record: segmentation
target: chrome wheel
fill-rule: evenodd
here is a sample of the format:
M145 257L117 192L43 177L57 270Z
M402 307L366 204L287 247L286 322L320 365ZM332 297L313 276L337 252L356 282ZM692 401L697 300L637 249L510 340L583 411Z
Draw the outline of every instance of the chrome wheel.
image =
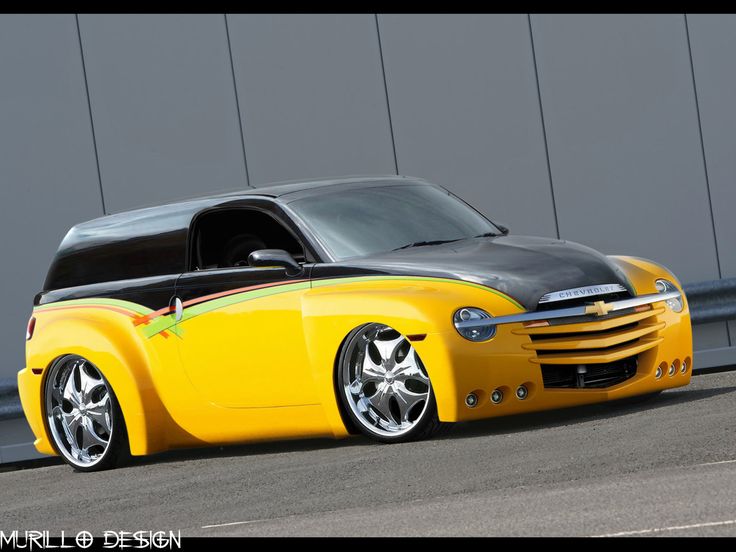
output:
M100 462L109 448L114 429L110 389L100 371L91 363L85 359L75 356L63 357L52 367L49 373L46 386L46 409L48 424L58 450L69 462L78 467L91 467Z
M431 386L427 373L418 355L409 341L392 328L379 324L370 324L357 331L347 343L341 366L341 380L343 396L357 421L371 434L387 437L397 437L411 431L423 418L430 402Z

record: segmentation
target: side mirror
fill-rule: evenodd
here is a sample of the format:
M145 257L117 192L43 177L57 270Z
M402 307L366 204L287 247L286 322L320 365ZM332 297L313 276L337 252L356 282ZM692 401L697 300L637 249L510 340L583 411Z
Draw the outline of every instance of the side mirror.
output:
M294 276L302 273L302 268L298 263L287 251L279 249L262 249L251 252L248 258L248 264L252 267L270 267L277 266L285 268L287 276Z
M508 227L505 225L501 223L497 222L493 222L493 223L501 232L503 236L508 235L510 231Z

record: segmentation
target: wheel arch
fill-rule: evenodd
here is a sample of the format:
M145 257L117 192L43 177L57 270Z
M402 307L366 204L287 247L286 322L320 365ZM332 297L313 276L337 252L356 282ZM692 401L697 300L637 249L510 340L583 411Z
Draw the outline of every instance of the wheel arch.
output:
M332 374L333 390L336 404L342 421L348 433L352 435L359 434L359 431L355 424L348 415L344 405L340 399L339 379L338 374L342 362L345 349L351 337L363 328L367 324L362 324L349 332L343 339L335 355Z
M44 396L49 372L54 364L67 355L77 355L92 362L104 376L115 393L125 422L131 454L136 455L148 454L164 448L165 424L165 411L152 380L151 369L156 360L137 334L129 319L115 314L100 313L96 316L88 311L83 315L77 314L38 313L37 318L37 328L27 350L27 367L43 368L42 378L34 377L38 380L35 399L21 397L28 418L35 415L41 420L31 424L34 429L43 428L43 437L51 447L50 433L47 427ZM33 392L25 382L21 389L22 396ZM37 400L37 409L32 407Z
M461 407L457 399L455 365L453 361L454 344L463 339L452 328L452 314L458 308L473 304L498 314L509 314L520 311L519 307L491 290L467 286L463 283L424 281L418 282L374 281L370 282L354 282L310 290L304 297L302 306L304 330L313 377L326 417L335 436L347 436L349 432L340 409L336 377L341 352L350 333L368 323L380 323L391 327L404 335L423 335L423 340L412 342L430 375L440 421L455 421Z

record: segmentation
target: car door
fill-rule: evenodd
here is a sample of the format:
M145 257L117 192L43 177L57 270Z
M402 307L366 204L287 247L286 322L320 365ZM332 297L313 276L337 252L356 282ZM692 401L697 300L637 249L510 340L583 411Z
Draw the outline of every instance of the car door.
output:
M312 267L307 254L301 257L302 273L289 277L283 267L251 267L247 265L247 252L261 248L291 248L298 257L297 247L305 250L299 239L274 214L262 209L239 208L212 212L209 219L200 219L190 231L192 259L189 271L181 275L176 285L176 297L181 303L177 325L178 345L182 366L193 385L208 402L225 407L247 408L293 406L318 403L309 366L302 324L301 298L309 289L309 273ZM242 240L232 245L234 236L250 236ZM238 266L223 266L234 263Z

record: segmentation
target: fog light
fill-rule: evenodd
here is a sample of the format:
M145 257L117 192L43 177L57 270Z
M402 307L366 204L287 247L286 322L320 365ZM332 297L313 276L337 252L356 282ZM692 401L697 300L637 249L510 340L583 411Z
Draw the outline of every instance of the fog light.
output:
M663 371L661 366L658 366L656 370L655 375L656 379L660 379L662 377Z
M516 395L519 400L523 400L528 396L528 392L527 388L523 385L522 385L518 387L516 391Z
M503 399L503 393L500 389L496 389L491 393L490 397L492 403L497 404L501 403Z
M686 359L682 362L681 369L681 373L683 374L687 373L688 367L688 359Z
M676 373L678 369L678 360L674 360L676 361L673 361L669 368L668 373L669 376L674 376Z
M473 408L477 405L478 401L478 396L474 393L470 393L466 396L465 400L465 404L470 408Z

